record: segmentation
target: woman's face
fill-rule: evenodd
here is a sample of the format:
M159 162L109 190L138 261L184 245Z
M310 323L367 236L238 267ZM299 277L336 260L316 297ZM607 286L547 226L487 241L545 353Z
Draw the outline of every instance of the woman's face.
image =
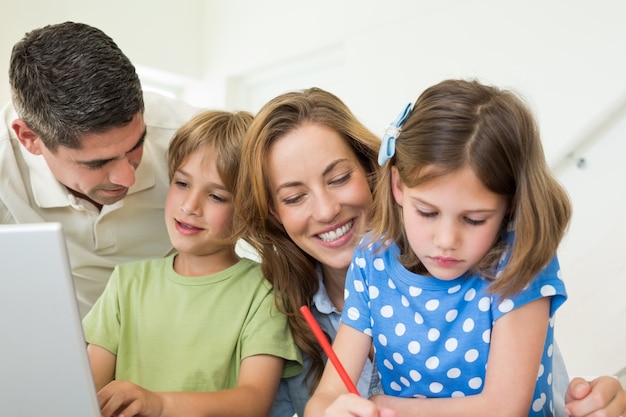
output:
M349 266L354 249L366 227L372 196L365 170L352 149L337 132L324 126L305 124L275 141L270 147L266 160L272 198L272 213L283 226L289 236L301 249L324 265L338 269L345 269Z

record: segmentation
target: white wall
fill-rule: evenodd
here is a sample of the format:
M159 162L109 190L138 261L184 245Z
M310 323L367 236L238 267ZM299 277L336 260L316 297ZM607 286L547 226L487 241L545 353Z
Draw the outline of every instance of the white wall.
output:
M8 100L7 64L11 45L30 29L63 20L79 20L98 26L110 34L137 65L157 68L169 75L163 81L183 89L182 96L193 102L213 107L243 108L254 111L269 98L284 91L316 85L335 91L372 130L379 134L407 101L414 100L425 87L446 77L472 77L521 91L537 115L548 159L572 195L575 213L570 233L563 246L561 258L571 298L559 315L556 331L572 375L591 375L617 372L626 365L623 352L625 275L621 239L626 232L623 189L624 165L621 161L626 127L619 121L626 117L618 111L626 100L626 57L623 52L626 41L626 3L619 0L582 1L416 0L318 0L311 2L288 0L182 0L175 2L156 0L95 2L76 0L0 0L0 84L0 100ZM589 162L585 170L574 168L575 159L562 159L580 142L590 142L581 152Z
M12 46L28 31L48 24L72 21L88 23L101 29L111 36L136 65L155 68L165 73L178 83L180 79L201 78L203 73L203 21L204 11L201 0L146 0L136 1L114 0L98 1L90 0L0 0L0 100L3 105L10 97L7 73Z

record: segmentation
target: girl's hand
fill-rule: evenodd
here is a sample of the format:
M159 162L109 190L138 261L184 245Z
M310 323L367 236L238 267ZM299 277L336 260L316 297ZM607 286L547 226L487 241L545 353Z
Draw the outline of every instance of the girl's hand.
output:
M609 417L616 417L626 415L626 392L623 388L618 380L609 376L602 376L589 382L581 378L574 378L569 384L565 399L566 404L565 409L565 414L575 417L594 417L598 416Z
M354 394L343 394L338 397L326 410L323 417L396 417L396 413L392 410L387 408L378 408L374 402L360 397Z
M163 409L163 403L162 399L158 394L127 381L112 381L99 391L97 395L101 411L103 417L109 417L113 416L122 417L132 417L141 415L143 417L159 417Z

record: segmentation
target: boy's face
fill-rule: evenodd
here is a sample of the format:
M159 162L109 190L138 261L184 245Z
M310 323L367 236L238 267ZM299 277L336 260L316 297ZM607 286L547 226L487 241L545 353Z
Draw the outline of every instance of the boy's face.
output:
M225 245L215 241L228 237L234 209L232 193L225 187L217 170L216 161L216 155L212 148L194 151L175 172L171 180L165 204L165 221L171 242L180 255L203 256L231 256L233 249L233 245Z

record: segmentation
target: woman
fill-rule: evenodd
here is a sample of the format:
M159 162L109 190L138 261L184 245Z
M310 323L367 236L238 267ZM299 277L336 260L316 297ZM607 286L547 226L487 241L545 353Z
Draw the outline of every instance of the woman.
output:
M236 211L243 214L239 219L253 237L250 242L260 255L264 274L274 285L279 307L288 315L295 341L304 353L305 370L299 377L283 380L273 415L290 416L295 412L302 415L305 404L320 378L325 359L312 332L299 312L301 305L308 305L325 332L333 340L342 310L345 275L355 247L365 230L372 201L371 185L380 140L359 122L343 102L330 93L314 87L301 92L290 92L273 99L261 109L250 127L244 143L239 185L235 189L246 190L235 195ZM377 375L369 362L357 386L364 395L376 393Z

